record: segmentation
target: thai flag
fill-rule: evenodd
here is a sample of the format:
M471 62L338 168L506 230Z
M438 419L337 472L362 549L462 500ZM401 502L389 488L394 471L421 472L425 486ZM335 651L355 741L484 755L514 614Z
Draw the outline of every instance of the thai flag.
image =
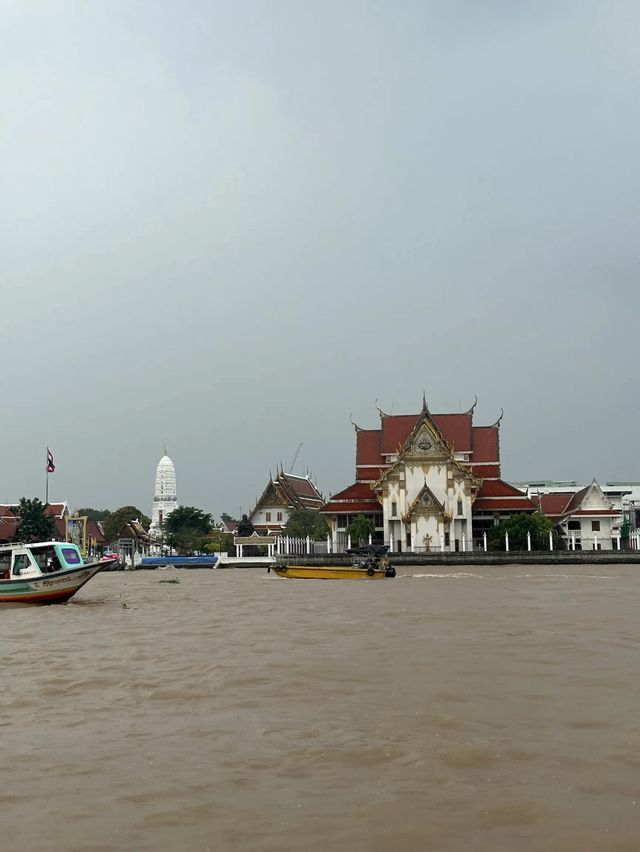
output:
M50 450L47 447L47 456L46 473L53 473L55 470L54 458Z

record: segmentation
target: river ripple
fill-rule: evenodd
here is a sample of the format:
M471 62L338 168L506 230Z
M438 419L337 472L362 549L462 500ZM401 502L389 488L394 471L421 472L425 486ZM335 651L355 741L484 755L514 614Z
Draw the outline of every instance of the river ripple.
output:
M146 850L245 850L249 852L429 850L495 852L635 852L640 846L640 785L639 574L633 566L481 567L461 571L407 568L396 580L372 582L287 581L257 570L140 572L97 576L68 605L39 608L3 605L0 617L5 661L0 715L2 754L0 765L1 847L12 852Z

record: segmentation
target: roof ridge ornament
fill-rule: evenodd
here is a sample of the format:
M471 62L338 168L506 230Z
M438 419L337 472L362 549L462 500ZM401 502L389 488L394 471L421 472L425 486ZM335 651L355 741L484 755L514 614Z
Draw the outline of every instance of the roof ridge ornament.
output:
M356 432L362 431L362 429L353 419L352 413L350 411L349 417L350 421L354 428Z
M378 411L381 418L384 417L388 416L380 407L378 404L378 399L376 398L375 402L375 406Z
M504 415L504 411L502 407L500 410L500 414L497 420L492 424L490 424L492 428L493 427L499 427Z
M421 413L424 414L429 414L430 416L430 413L426 397L426 393L424 389L423 391L422 404L422 409Z
M474 402L470 408L464 413L472 416L477 405L478 399L477 395L474 395Z

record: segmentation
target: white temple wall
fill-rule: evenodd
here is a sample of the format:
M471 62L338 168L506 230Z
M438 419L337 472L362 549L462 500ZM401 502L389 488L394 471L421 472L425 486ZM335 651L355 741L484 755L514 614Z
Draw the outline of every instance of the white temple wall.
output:
M289 517L289 510L282 505L274 505L263 506L258 510L252 513L250 517L252 523L261 525L268 524L286 524ZM277 518L280 514L280 519Z

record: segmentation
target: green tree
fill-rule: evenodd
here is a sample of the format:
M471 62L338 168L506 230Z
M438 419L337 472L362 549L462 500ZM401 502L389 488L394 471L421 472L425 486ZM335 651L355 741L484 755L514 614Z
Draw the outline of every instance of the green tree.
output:
M629 518L625 515L621 528L620 533L620 537L625 544L625 546L628 546L628 542L630 535L631 528L630 527Z
M140 511L137 507L129 505L130 506L124 506L112 512L103 523L103 529L107 543L114 542L119 536L125 524L132 520L138 520L147 532L152 521Z
M15 512L17 523L15 540L25 542L51 540L56 534L55 519L45 513L45 505L37 498L30 499L26 498L21 498Z
M232 534L223 532L221 529L215 529L205 538L201 549L208 553L226 552L232 554L235 552L234 537Z
M367 544L370 535L373 535L375 527L373 521L369 518L363 515L357 515L351 522L347 528L347 534L350 536L352 545L360 545Z
M111 510L101 510L88 507L83 507L75 510L73 514L80 517L84 517L86 516L89 521L105 522L112 514Z
M220 515L221 519L224 523L234 522L237 520L234 518L229 514L225 512L224 512Z
M283 531L287 536L305 538L308 536L314 541L318 541L324 539L328 533L329 529L325 517L315 510L305 508L292 510Z
M531 514L522 513L514 515L489 530L487 534L488 547L492 550L505 550L505 533L509 534L509 550L528 550L528 538L526 534L530 533L532 550L546 550L549 546L549 533L552 533L555 548L559 547L560 539L552 521L539 511Z
M167 533L167 540L169 545L174 548L181 554L191 554L195 551L200 550L206 545L208 535L212 530L212 516L195 507L179 506L168 517L165 522L164 527Z

